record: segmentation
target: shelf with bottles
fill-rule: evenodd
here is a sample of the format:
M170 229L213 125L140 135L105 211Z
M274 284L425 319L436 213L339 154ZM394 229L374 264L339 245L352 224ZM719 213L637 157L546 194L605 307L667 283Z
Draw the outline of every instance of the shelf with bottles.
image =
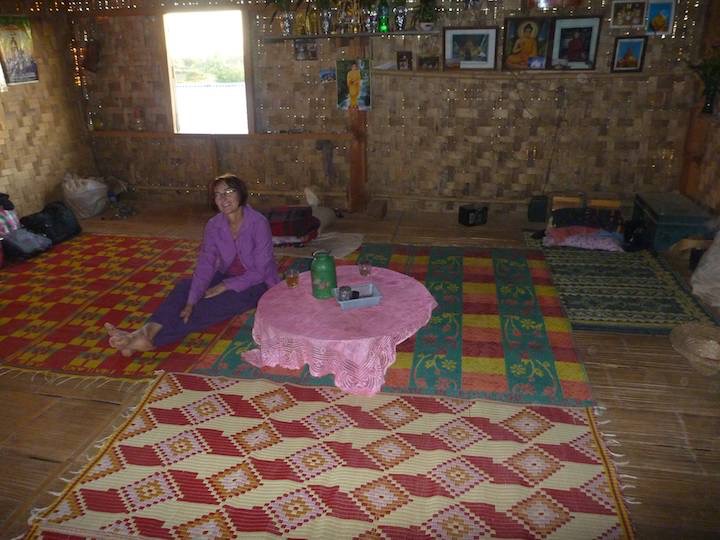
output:
M388 32L368 32L346 33L314 34L296 34L285 36L267 36L260 39L264 42L267 43L279 42L296 39L311 39L315 38L319 39L328 38L351 38L374 37L412 36L415 35L440 35L440 29L426 31L422 30L408 30Z

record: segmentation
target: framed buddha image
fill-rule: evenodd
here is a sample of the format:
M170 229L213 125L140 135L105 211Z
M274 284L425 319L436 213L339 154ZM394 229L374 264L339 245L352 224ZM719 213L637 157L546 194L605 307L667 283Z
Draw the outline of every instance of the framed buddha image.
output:
M675 6L674 0L650 0L647 11L646 33L649 35L667 35L672 33L672 29L674 16Z
M551 68L556 69L581 70L595 70L595 65L601 20L599 17L570 17L568 18L556 18L555 23L551 62Z
M514 17L505 19L505 27L503 57L503 62L502 66L504 70L545 70L552 37L553 17Z
M630 37L616 37L613 58L611 69L612 72L638 72L642 71L643 64L647 40L647 36L634 36Z

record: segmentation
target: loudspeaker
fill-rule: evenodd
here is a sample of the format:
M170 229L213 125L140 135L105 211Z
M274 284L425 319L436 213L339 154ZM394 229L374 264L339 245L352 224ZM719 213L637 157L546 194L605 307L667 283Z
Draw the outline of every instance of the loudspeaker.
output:
M548 215L548 208L549 200L548 196L542 195L540 196L533 196L530 201L528 207L528 214L527 212L528 221L533 222L546 222Z
M479 206L472 204L468 205L463 205L459 207L458 216L458 222L463 225L470 226L485 224L487 221L488 206Z

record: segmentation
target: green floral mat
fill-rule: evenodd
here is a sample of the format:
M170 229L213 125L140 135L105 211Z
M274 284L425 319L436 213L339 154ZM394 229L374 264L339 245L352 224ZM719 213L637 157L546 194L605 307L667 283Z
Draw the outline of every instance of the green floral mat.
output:
M536 250L512 249L470 249L458 247L428 247L382 244L363 244L360 255L380 267L386 267L409 275L424 283L438 303L430 322L409 339L397 346L397 360L387 371L383 392L431 395L465 398L482 398L514 402L575 406L592 405L590 388L584 367L578 360L571 337L569 321L565 316L541 252ZM248 313L240 322L233 340L219 340L215 348L192 370L197 373L245 378L261 378L312 386L333 386L333 376L316 378L309 374L307 367L298 371L276 368L258 368L244 361L241 356L243 352L256 347L252 337L253 313ZM301 271L308 269L311 260L285 258L280 265L285 268L291 265ZM355 253L337 264L354 264L359 256Z

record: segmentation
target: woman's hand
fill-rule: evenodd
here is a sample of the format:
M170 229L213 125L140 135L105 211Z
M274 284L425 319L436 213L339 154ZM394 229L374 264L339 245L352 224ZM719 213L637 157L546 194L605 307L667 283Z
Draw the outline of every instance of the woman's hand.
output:
M183 321L186 325L192 313L194 305L190 304L186 304L184 308L182 309L180 313L180 317Z
M203 297L207 298L211 298L217 296L221 294L227 290L227 287L222 282L217 285L208 289Z

